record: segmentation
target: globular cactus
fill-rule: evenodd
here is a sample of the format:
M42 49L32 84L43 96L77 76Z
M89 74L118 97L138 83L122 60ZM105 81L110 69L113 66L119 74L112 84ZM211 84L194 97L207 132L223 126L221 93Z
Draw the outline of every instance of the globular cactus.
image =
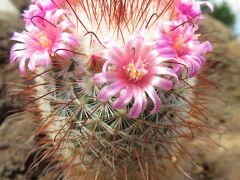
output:
M184 172L180 166L181 160L188 152L187 144L195 138L203 130L206 125L199 114L204 117L197 87L198 75L205 63L205 54L213 49L208 41L200 42L198 38L201 34L196 34L198 23L203 16L201 12L201 6L206 5L212 10L211 3L177 0L100 0L96 1L88 0L49 0L41 1L35 0L28 10L24 11L25 31L13 35L12 40L19 41L11 48L11 62L19 61L20 71L34 81L24 92L29 92L30 104L35 105L30 110L39 120L39 128L35 135L44 134L38 141L37 154L33 167L37 166L42 160L51 159L45 171L52 172L51 179L59 178L74 179L158 179L162 176L169 174L169 168L173 166ZM30 72L26 71L26 64Z

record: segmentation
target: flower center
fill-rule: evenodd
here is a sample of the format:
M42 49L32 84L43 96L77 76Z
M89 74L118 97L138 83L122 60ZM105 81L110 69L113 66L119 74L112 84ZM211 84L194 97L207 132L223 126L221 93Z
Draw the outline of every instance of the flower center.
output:
M133 59L126 67L125 65L124 69L125 69L128 76L131 81L138 81L142 79L148 72L146 68L148 66L148 62L147 64L144 59L143 62L140 56L138 60L138 61L134 63Z
M48 48L50 46L51 42L46 35L46 33L45 35L42 31L37 34L35 35L37 36L35 36L38 41L43 48Z
M186 47L185 41L186 41L184 37L181 35L180 36L176 38L176 42L174 44L174 48L178 50L182 50L181 49Z

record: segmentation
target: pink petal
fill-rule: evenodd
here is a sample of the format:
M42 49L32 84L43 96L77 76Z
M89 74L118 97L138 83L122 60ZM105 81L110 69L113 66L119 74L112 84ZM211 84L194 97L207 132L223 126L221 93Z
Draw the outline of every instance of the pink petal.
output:
M204 41L206 42L203 42L200 46L198 51L202 53L206 53L213 50L211 43L208 41Z
M153 102L154 103L154 107L152 111L151 112L151 113L155 113L159 111L161 105L161 101L155 90L152 86L150 86L144 90L146 91L146 92Z
M132 52L133 54L132 50L133 44L133 39L129 39L131 40L128 40L124 48L125 56L124 55L125 59L133 58L132 57Z
M126 88L121 90L119 98L115 100L112 104L112 107L116 109L121 109L127 106L130 102L132 98L133 94L132 90L130 90L132 89L128 87Z
M72 50L71 49L69 46L62 43L56 43L56 45L55 43L51 53L51 56L54 56L55 54L56 53L63 58L66 59L70 58L73 54L73 53L68 50Z
M36 61L37 62L39 57L36 51L30 58L29 60L28 67L30 71L35 71L36 69L36 63L37 65Z
M12 51L11 49L10 56L10 63L12 63L18 59L23 57L25 53L25 50L17 51Z
M48 52L47 51L46 49L45 51L41 52L41 54L38 59L39 62L38 65L45 66L50 64L51 63L51 59Z
M157 67L153 67L153 72L155 72L155 74L164 75L169 75L174 77L174 78L178 79L178 77L172 69L158 66Z
M137 36L135 39L135 45L134 46L135 50L134 51L136 52L134 52L136 56L140 55L142 51L142 49L144 38L141 36Z
M145 91L143 94L143 99L142 112L146 109L148 104L147 99Z
M21 32L23 33L19 33L15 32L12 37L11 40L17 41L20 42L25 42L26 39L30 39L29 38L25 31Z
M109 60L107 60L104 64L102 70L103 73L107 72L107 70L108 66L112 64L112 63L115 64Z
M20 72L24 73L25 71L25 64L26 60L27 59L23 58L19 60L19 66Z
M15 53L21 52L18 50L25 50L26 49L26 45L21 43L17 43L13 45L11 49L11 52L17 52Z
M118 80L118 74L115 72L106 72L104 73L98 73L94 75L94 80L97 84L101 85L99 84L103 84L109 82L110 82L110 83L115 81Z
M157 50L162 57L166 57L171 58L177 57L177 54L175 49L170 47L167 47L163 48L157 48Z
M172 89L172 81L159 77L154 77L152 81L152 85L164 90L168 91Z
M97 98L102 101L106 101L113 96L119 92L125 85L121 80L120 80L116 82L108 86L107 86L100 90L100 91Z
M143 94L142 90L138 87L135 87L137 88L133 89L134 97L134 102L133 106L130 110L129 113L129 117L131 118L135 118L139 117L140 113L142 112L143 102Z
M75 28L75 25L70 21L61 21L62 22L58 25L61 29L65 30L66 29L72 28Z
M64 42L71 45L72 47L77 48L79 45L79 43L78 40L75 38L76 37L68 33L63 32L65 33L61 33L60 38L59 36L59 41Z
M172 76L175 80L175 87L179 85L179 80L177 75L175 71L169 68L167 68L158 66L153 68L153 72L155 72L155 74L162 75L168 75Z
M109 54L110 60L116 62L116 63L124 61L123 60L124 55L121 49L114 45L111 47L111 50Z

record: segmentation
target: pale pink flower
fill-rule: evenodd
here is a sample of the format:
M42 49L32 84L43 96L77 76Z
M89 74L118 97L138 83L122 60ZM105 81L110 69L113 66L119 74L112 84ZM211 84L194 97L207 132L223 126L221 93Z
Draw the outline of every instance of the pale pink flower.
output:
M159 37L157 40L157 50L160 56L171 59L177 63L174 66L175 71L179 74L181 74L185 65L188 69L188 72L190 77L194 76L201 69L204 64L206 60L205 55L207 52L212 51L212 47L210 41L200 42L198 38L200 35L194 33L198 30L198 26L193 26L189 23L185 23L184 24L182 20L178 21L173 21L168 23L164 23L160 24L159 29Z
M204 1L186 0L178 0L178 5L177 3L178 10L177 14L181 16L182 15L186 16L188 20L195 21L201 18L202 17L201 14L202 14L201 7L204 6L208 7L211 10L209 11L213 11L213 6L210 2Z
M61 27L56 27L50 24L46 24L44 29L33 26L29 27L30 31L24 31L21 33L14 33L12 40L19 42L12 47L10 57L10 62L19 61L19 67L21 72L25 72L25 66L27 60L28 62L28 67L31 71L35 71L37 66L48 66L51 62L51 58L54 57L55 53L65 59L69 59L72 55L71 51L79 46L78 40L71 34L64 31Z
M50 1L51 3L59 8L67 8L65 7L69 6L70 3L71 6L75 6L78 2L79 4L79 0L32 0L33 3L42 2L48 2Z
M39 1L34 4L30 5L29 9L24 11L23 15L25 24L27 27L33 25L33 24L38 26L43 24L47 22L45 21L48 21L54 24L58 23L58 22L63 15L66 11L62 9L58 9L52 2L51 0L46 0L44 1Z
M172 69L165 67L164 63L167 59L163 59L157 55L154 51L154 45L150 44L146 44L144 39L142 35L137 35L137 36L129 40L124 47L119 47L115 45L112 46L107 54L106 61L103 67L103 73L96 74L94 78L97 84L103 84L105 85L100 91L98 95L98 99L102 101L107 101L114 96L116 98L112 104L112 108L120 109L125 108L134 98L134 102L129 112L129 117L134 118L139 117L140 113L144 111L149 103L149 99L151 99L154 105L154 107L151 113L156 113L160 109L161 101L157 93L157 89L168 91L173 88L173 84L172 80L175 79L175 85L178 84L178 77Z

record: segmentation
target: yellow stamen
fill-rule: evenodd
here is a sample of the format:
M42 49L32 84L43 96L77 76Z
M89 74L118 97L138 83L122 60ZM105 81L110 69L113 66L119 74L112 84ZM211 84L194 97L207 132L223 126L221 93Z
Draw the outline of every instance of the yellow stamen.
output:
M37 34L35 36L38 41L43 48L48 48L49 47L51 42L45 34L41 31L42 32L40 32Z
M186 46L185 43L186 40L185 39L181 34L176 40L175 44L174 45L175 48L177 49L181 49L185 47Z
M147 73L148 71L146 69L147 63L142 62L140 57L140 59L135 63L134 64L133 60L125 67L127 74L130 80L135 81L141 80Z

